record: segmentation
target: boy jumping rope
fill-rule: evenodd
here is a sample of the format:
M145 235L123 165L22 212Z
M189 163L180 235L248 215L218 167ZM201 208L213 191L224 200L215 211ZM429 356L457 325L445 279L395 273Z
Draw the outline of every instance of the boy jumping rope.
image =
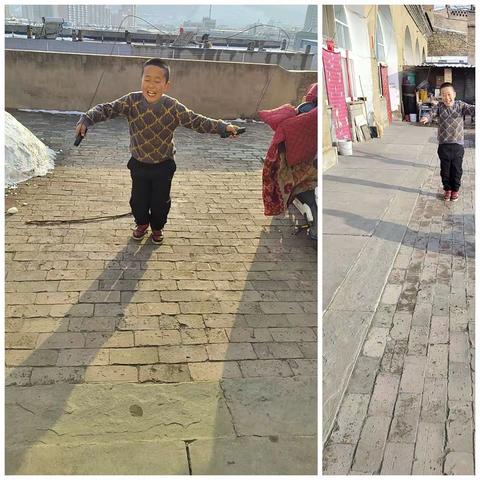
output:
M440 90L442 101L433 107L430 114L423 116L420 120L421 123L425 124L431 121L434 117L438 117L438 155L440 159L441 172L441 176L444 192L444 200L454 202L458 200L462 174L462 165L464 153L464 114L475 116L475 106L471 105L459 100L455 100L456 93L451 83L446 82L441 85Z
M218 133L223 137L240 133L242 129L234 125L200 115L187 108L177 100L165 94L170 85L169 79L170 71L169 66L160 58L152 58L143 64L141 87L141 91L130 93L109 103L96 105L81 116L76 126L77 139L85 137L88 126L119 116L126 117L129 124L131 157L127 165L130 171L132 182L130 204L136 225L132 235L134 239L140 241L146 234L150 225L152 232L151 239L154 244L161 244L163 240L163 228L166 223L171 203L170 196L171 184L176 168L174 159L175 149L173 139L174 130L180 125L202 133Z

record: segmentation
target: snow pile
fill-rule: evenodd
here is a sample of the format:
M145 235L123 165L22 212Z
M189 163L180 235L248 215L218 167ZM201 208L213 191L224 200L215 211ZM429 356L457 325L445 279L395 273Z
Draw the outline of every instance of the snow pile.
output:
M10 186L36 176L45 176L54 166L55 152L43 143L25 127L6 111L5 114L5 182L6 186Z

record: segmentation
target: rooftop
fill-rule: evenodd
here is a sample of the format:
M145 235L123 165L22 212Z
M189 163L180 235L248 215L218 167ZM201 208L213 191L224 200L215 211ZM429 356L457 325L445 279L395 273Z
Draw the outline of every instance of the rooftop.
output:
M7 439L6 465L9 473L98 473L98 468L125 473L184 473L192 472L254 474L260 464L263 472L313 474L316 462L316 291L317 257L311 241L304 234L294 235L294 213L274 218L263 216L261 161L272 134L267 125L247 122L247 132L236 139L222 139L215 135L201 135L185 129L177 129L177 170L173 181L171 214L165 230L165 243L158 247L145 240L140 245L130 238L132 218L51 225L28 225L29 220L78 219L127 213L131 183L126 164L129 158L127 122L118 119L94 126L78 149L73 146L76 116L13 111L14 116L53 149L59 151L54 172L19 185L7 198L7 207L16 205L20 212L5 219L6 283ZM197 439L187 463L185 436ZM141 448L143 454L126 459L124 452ZM147 447L156 452L148 462L143 461ZM67 458L62 454L63 442L69 447ZM36 413L27 417L21 405ZM250 462L256 451L260 460ZM233 454L236 462L226 464Z

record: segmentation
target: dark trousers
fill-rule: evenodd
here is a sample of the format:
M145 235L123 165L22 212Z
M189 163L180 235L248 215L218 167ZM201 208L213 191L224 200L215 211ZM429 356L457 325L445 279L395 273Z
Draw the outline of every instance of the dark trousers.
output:
M132 186L130 204L135 221L137 225L142 225L149 224L153 230L161 230L166 223L171 204L170 193L172 180L177 166L172 158L157 164L149 164L137 161L133 156L129 161L127 165L130 171L132 182Z
M464 152L464 148L462 145L454 143L446 143L444 144L440 144L438 148L438 155L440 159L441 172L441 176L444 190L458 191L460 187L462 174L463 172L462 167Z

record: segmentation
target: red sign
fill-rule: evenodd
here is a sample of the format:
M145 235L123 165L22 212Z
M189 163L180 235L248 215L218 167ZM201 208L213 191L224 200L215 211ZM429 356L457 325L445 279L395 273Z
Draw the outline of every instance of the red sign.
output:
M387 112L388 116L389 123L392 123L392 113L390 97L388 78L388 67L386 66L381 65L380 68L381 75L382 89L383 95L386 101Z
M326 90L329 104L332 108L334 125L337 139L342 139L351 140L351 133L348 119L348 115L341 64L341 54L322 49L322 56Z

